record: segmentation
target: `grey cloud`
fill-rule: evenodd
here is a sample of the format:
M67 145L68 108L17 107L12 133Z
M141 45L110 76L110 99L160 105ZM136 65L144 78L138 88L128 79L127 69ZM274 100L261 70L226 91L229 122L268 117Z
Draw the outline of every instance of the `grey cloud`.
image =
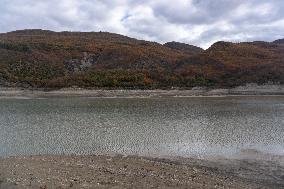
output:
M154 11L157 16L165 17L168 21L173 23L190 24L205 24L209 23L213 21L214 22L221 19L224 19L223 15L229 15L232 10L242 4L240 1L234 0L203 0L181 1L177 0L172 6L169 7L170 1L160 1L154 5Z
M64 30L75 31L106 31L118 33L141 39L151 40L163 43L174 40L189 43L207 48L214 42L221 40L234 41L269 40L273 40L284 36L284 0L208 0L142 0L122 0L118 1L108 0L8 0L0 0L1 5L0 10L0 32L6 32L18 29L37 28L48 29L58 31Z

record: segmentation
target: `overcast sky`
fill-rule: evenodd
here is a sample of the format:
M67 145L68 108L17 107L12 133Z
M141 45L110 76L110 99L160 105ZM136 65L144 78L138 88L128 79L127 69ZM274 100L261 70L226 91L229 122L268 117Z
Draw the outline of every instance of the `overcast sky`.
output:
M107 31L126 35L140 39L155 41L162 43L169 41L176 41L183 42L207 48L213 43L220 40L233 41L242 41L265 40L269 41L284 37L284 0L0 0L0 33L21 29L42 28L57 31Z

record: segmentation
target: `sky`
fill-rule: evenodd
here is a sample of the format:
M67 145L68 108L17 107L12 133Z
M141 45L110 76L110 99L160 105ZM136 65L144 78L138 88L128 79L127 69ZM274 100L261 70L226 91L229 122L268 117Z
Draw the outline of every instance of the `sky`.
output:
M170 41L175 41L182 42L207 48L217 41L230 41L234 42L264 40L265 41L270 41L284 37L284 0L0 0L0 33L23 29L46 29L56 31L106 31L125 35L136 38L164 43Z

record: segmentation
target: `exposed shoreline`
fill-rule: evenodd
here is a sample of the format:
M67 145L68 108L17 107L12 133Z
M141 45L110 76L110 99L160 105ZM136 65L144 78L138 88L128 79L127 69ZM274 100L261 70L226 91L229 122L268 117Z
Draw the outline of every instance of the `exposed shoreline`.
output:
M150 158L134 156L123 156L118 155L114 156L36 156L0 158L0 188L10 189L15 188L107 188L202 188L284 188L284 180L283 175L284 167L269 161L241 160L226 160L217 162L205 160L192 159L186 158L182 159L168 159Z
M112 90L92 89L70 88L66 88L58 90L48 90L50 91L40 89L36 90L15 88L8 88L0 87L0 97L178 97L211 96L256 96L269 95L284 96L284 85L260 85L249 84L251 85L241 86L229 89L221 89L199 88L194 88L190 90L177 89L167 90L155 89L157 90Z

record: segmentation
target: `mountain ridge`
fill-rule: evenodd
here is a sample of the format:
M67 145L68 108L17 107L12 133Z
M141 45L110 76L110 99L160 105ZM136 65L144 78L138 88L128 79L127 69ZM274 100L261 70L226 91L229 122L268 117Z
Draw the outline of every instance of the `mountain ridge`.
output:
M0 86L16 86L32 88L60 88L74 86L86 88L139 88L143 89L154 88L169 88L173 87L188 88L197 86L218 87L230 87L252 83L264 84L269 82L276 83L284 83L284 44L277 42L249 42L235 43L219 41L215 43L209 48L205 50L195 46L177 42L170 42L163 44L143 40L139 40L118 34L103 32L57 32L37 29L39 30L21 30L0 34Z

